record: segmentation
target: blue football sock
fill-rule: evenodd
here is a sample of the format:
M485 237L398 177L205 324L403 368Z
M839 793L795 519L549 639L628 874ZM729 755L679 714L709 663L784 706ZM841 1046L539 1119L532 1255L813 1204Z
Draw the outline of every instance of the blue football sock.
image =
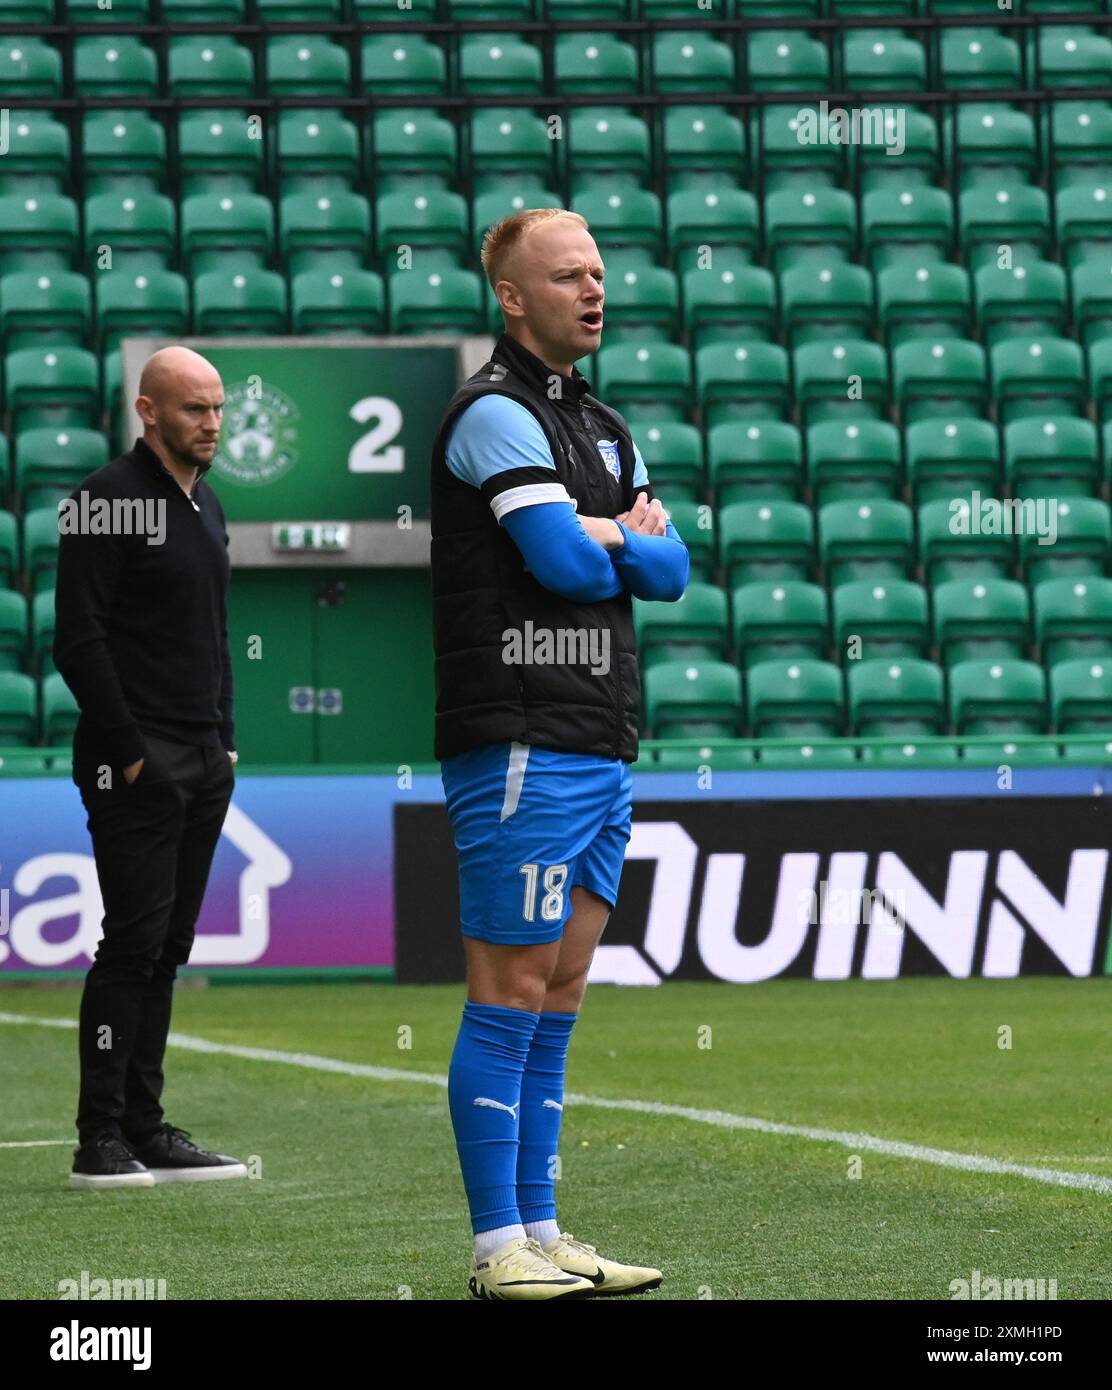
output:
M562 1116L567 1051L576 1013L541 1012L523 1073L520 1097L520 1141L517 1165L517 1201L523 1224L555 1221L555 1166Z
M448 1101L474 1234L520 1223L516 1194L516 1181L522 1075L539 1015L527 1011L466 1001L448 1073Z

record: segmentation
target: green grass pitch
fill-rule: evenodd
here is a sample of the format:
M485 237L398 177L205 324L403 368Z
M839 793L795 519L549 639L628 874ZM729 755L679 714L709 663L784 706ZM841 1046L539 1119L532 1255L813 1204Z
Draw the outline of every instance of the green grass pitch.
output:
M560 1226L614 1258L662 1266L666 1283L646 1299L948 1299L951 1280L981 1276L1056 1279L1059 1300L1112 1297L1112 1184L1077 1190L1004 1172L966 1171L841 1142L576 1102L575 1095L688 1107L1111 1179L1108 981L1029 978L1020 980L778 981L747 987L672 982L660 989L591 988L572 1038L557 1197ZM257 1179L94 1194L66 1189L71 1145L13 1147L22 1141L72 1139L77 1079L75 1030L0 1022L0 1298L57 1298L59 1281L71 1278L165 1278L168 1298L465 1298L471 1235L443 1089L432 1080L350 1075L270 1060L171 1046L167 1059L166 1116L203 1144L253 1160ZM178 988L174 1032L219 1043L444 1077L458 1024L463 988L331 984ZM75 1020L80 986L0 989L0 1013Z

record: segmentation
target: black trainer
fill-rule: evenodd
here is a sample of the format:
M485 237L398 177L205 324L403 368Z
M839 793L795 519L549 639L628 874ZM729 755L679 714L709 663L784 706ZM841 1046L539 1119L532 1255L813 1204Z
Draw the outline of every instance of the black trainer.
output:
M188 1132L163 1122L155 1135L143 1143L133 1145L136 1155L150 1173L155 1183L195 1181L247 1177L247 1166L232 1156L210 1152L191 1142Z
M154 1185L155 1178L127 1144L111 1132L101 1132L74 1150L74 1165L68 1180L69 1187L87 1190L102 1190L127 1187L149 1187Z

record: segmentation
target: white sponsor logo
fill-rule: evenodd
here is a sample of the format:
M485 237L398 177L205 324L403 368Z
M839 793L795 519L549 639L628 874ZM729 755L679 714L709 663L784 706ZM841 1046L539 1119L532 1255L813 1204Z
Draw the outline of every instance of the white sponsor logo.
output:
M517 1117L516 1112L520 1101L511 1106L490 1098L482 1097L474 1098L473 1105L499 1109L507 1112L516 1119Z

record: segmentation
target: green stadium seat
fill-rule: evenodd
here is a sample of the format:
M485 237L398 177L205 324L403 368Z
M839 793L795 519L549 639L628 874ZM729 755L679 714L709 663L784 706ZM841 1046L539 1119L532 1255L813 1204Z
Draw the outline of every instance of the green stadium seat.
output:
M784 418L790 402L789 366L788 355L780 345L755 341L736 346L729 342L713 343L698 349L695 355L696 388L706 424L711 428L730 419L769 420Z
M5 398L13 429L17 431L39 424L79 425L96 424L99 411L99 375L97 361L93 354L83 349L69 346L18 348L5 358Z
M1019 743L1009 740L968 742L962 747L962 762L966 765L998 768L1003 766L1022 767L1055 765L1060 761L1057 744L1048 740L1031 743Z
M137 37L125 34L101 35L85 35L76 36L73 41L73 80L76 88L87 98L156 98L159 94L157 54Z
M652 159L649 126L641 118L617 109L592 107L572 110L562 146L565 164L574 177L577 188L595 188L611 192L637 188L649 178L652 167ZM537 181L544 187L550 180L552 143L543 124L538 117L533 117L537 124L538 152L543 138L546 156L543 166L536 171Z
M664 492L662 500L674 527L682 538L689 552L692 579L707 579L712 576L716 565L716 535L715 516L712 507L681 498L673 500Z
M62 60L60 51L38 37L6 35L0 43L0 88L6 100L16 107L24 100L60 98L63 90Z
M703 435L694 425L676 421L663 421L640 426L636 441L646 466L651 484L656 492L666 492L671 498L700 501L704 483Z
M534 0L448 0L448 16L453 22L497 21L527 22L537 17Z
M638 345L630 343L602 347L595 358L600 397L627 416L634 409L639 419L680 420L688 418L691 392L691 357L685 349L675 344L658 343Z
M361 179L360 137L356 126L338 111L323 109L281 110L278 115L277 166L283 190L290 193L309 186L319 188L351 188ZM386 187L394 166L392 161L400 152L391 141L392 125L384 129L382 123L397 120L400 125L406 124L404 114L380 113L375 123L376 187ZM439 118L429 113L413 113L420 122L438 122ZM425 171L430 181L438 176L432 167ZM197 175L206 180L212 176L199 171ZM259 141L248 141L257 148Z
M803 475L802 441L799 429L793 424L775 420L746 423L742 421L728 420L711 427L707 435L710 476L719 507L735 501L778 499L792 501L798 499L802 491Z
M955 498L950 501L940 499L924 503L918 508L919 530L919 559L927 582L933 587L948 580L969 579L1006 578L1011 568L1014 548L1013 533L1007 529L1009 517L1002 512L989 525L983 514L984 502L978 508L972 498Z
M181 338L189 333L191 321L188 284L177 272L153 269L146 271L108 271L98 274L95 281L96 301L96 331L99 350L104 351L116 347L124 336Z
M438 0L408 0L408 5L405 9L398 5L397 0L353 0L353 18L359 22L374 22L398 21L403 24L434 22L437 18Z
M423 271L461 265L469 246L467 203L458 193L430 188L429 192L397 191L379 196L376 206L377 253L384 265L396 265L403 245L412 249L414 263Z
M1076 87L1112 87L1112 40L1102 34L1082 33L1071 27L1063 26L1048 26L1038 32L1038 71L1044 85L1051 88Z
M946 715L943 671L935 663L915 656L850 661L846 668L846 682L852 733L862 737L889 737L907 739L937 736L945 731Z
M66 270L72 265L78 241L77 206L73 200L63 195L50 193L0 195L0 275L27 269Z
M10 512L0 508L0 587L13 589L20 569L19 550L19 525L15 516Z
M390 332L406 334L475 334L483 332L483 311L482 282L476 273L456 267L445 267L429 271L398 271L389 277L388 287Z
M311 268L331 269L359 268L365 260L370 248L370 209L368 201L361 195L342 188L321 191L291 193L281 199L279 243L282 259L290 275Z
M78 272L53 270L27 270L0 277L0 343L5 351L26 346L43 345L47 342L80 346L87 340L91 321L91 296L88 280Z
M86 193L93 193L114 189L118 191L157 191L165 180L167 164L166 136L163 127L144 111L128 110L87 112L84 118L82 133L82 161Z
M1088 576L1083 578L1065 577L1046 579L1033 589L1033 599L1035 630L1043 666L1049 669L1063 661L1077 659L1112 658L1112 579L1098 576Z
M252 193L196 194L183 199L181 205L181 256L193 275L210 270L250 269L262 267L270 261L274 245L274 208L268 197Z
M1014 497L1092 496L1098 492L1101 478L1096 428L1088 419L1058 417L1039 421L1025 417L1007 425L1004 430L1004 451L1006 472Z
M338 23L347 17L340 0L255 0L258 22L264 25L293 23L312 24Z
M1106 733L1112 723L1112 660L1083 658L1059 663L1049 673L1050 693L1053 721L1058 731L1065 734Z
M807 431L807 473L816 505L849 498L892 498L897 496L902 482L900 434L888 421L863 419L844 423L840 420L828 420L810 426Z
M933 740L925 743L907 742L900 744L882 744L876 747L866 747L861 749L861 764L886 767L897 766L925 767L952 766L961 761L959 748L955 745Z
M988 396L985 354L981 345L962 339L951 338L938 340L916 339L902 343L893 349L892 358L895 397L904 423L909 424L931 417L982 416L987 412Z
M806 741L793 746L787 747L774 744L762 745L759 750L759 765L762 770L799 770L811 768L842 768L858 764L856 747L850 742L812 745Z
M1043 669L1032 662L1015 660L973 660L959 663L949 669L949 686L951 718L958 734L1036 734L1046 730L1046 684Z
M904 437L909 483L915 504L962 495L968 496L976 489L988 496L996 495L1001 474L1000 461L1000 445L996 427L988 421L968 418L951 419L941 416L918 421L905 428Z
M668 240L675 266L680 270L734 268L751 260L758 246L758 210L755 198L747 191L725 188L708 192L700 189L680 190L669 195L667 206Z
M266 50L266 88L270 96L320 97L325 100L348 96L351 83L350 60L346 49L323 34L283 34L268 38Z
M724 591L716 585L697 580L690 582L683 596L677 601L668 603L633 600L635 628L639 656L644 670L662 661L717 661L725 658L728 646L728 625L727 600Z
M572 209L584 216L590 225L591 233L606 259L612 262L620 255L622 266L636 264L650 266L659 258L663 232L660 202L655 193L642 189L623 189L608 193L598 189L583 188L573 194Z
M1049 262L1035 261L1002 269L993 261L980 267L974 277L977 312L985 343L990 347L1018 335L1065 335L1069 319L1066 277L1060 265Z
M263 174L263 141L251 136L246 113L232 110L182 111L178 126L178 142L183 194L251 192L257 190ZM287 171L283 161L287 124L292 116L304 127L315 113L298 112L279 112L279 169L285 177Z
M23 431L16 437L14 464L15 492L25 513L41 507L56 507L57 503L72 492L88 475L108 463L107 440L99 430L79 427L60 428L38 427Z
M511 180L519 186L546 188L553 179L553 142L549 139L547 127L540 117L525 109L492 107L472 113L470 131L471 172L480 191L496 181ZM398 150L391 165L393 172L432 173L440 180L454 177L455 145L454 126L440 118L417 112L407 112L378 119L390 121L389 131L401 131L390 142ZM376 148L381 151L383 144L376 132ZM436 125L425 130L430 118ZM377 167L383 169L380 153Z
M657 32L653 40L653 87L657 93L728 93L734 90L735 70L733 53L730 46L702 30Z
M921 657L927 655L930 639L927 592L923 587L909 580L888 578L884 579L856 580L837 585L832 591L833 632L835 648L843 661L867 660L897 657Z
M24 110L10 116L7 153L0 162L0 193L61 193L69 183L70 155L70 142L68 128L46 111ZM5 51L0 43L0 70L3 66Z
M1078 335L1087 348L1099 341L1112 337L1112 263L1106 257L1076 265L1071 274L1072 297Z
M1091 346L1088 354L1089 376L1092 398L1101 421L1107 424L1112 416L1112 339L1101 339Z
M910 508L901 502L888 499L872 501L843 500L828 503L818 511L819 549L828 587L832 589L854 580L908 579L914 560L913 521Z
M941 69L946 90L1018 89L1023 85L1020 47L1012 38L991 29L954 28L941 30L940 37Z
M1071 497L1059 500L1053 518L1053 543L1040 544L1049 536L1039 536L1033 528L1026 529L1019 537L1019 552L1025 580L1030 587L1047 579L1061 577L1103 576L1107 574L1112 553L1112 527L1107 504L1096 498Z
M998 415L1005 426L1014 420L1053 415L1081 415L1085 410L1089 397L1082 348L1071 339L1047 336L1029 337L1024 336L996 343L990 350L991 373Z
M420 35L409 33L399 34L377 33L364 36L361 52L363 90L380 98L441 96L447 92L447 68L445 54L433 41ZM461 56L462 78L467 91L493 91L498 89L474 83L474 46L464 43Z
M810 508L797 502L774 500L737 502L721 508L718 516L721 560L731 590L750 583L787 580L809 581L814 567L815 554L814 515Z
M1028 264L1033 260L1047 258L1051 244L1048 201L1046 193L1040 188L1019 184L1008 187L989 185L967 188L959 197L959 223L962 248L971 269L996 260L1000 245L1010 245L1014 264Z
M252 266L208 270L196 276L193 282L195 331L198 335L279 334L287 332L287 291L285 278L276 272Z
M166 195L149 193L139 194L110 192L91 196L85 202L85 260L91 272L112 269L142 270L166 268L175 255L177 243L175 205Z
M56 669L53 659L53 644L55 629L55 597L53 588L35 594L31 602L31 621L30 636L32 657L35 668L40 676L48 675Z
M1020 659L1025 658L1030 636L1030 608L1027 590L1021 583L1007 579L957 579L938 584L933 593L934 635L942 661L947 667L966 660L997 658Z
M957 187L970 191L978 189L992 193L1021 186L1035 177L1037 170L1037 141L1034 123L1029 115L998 104L967 103L958 107L955 147L955 129L952 119L947 116L944 121L944 144Z
M608 342L668 342L678 334L679 314L679 292L676 277L672 272L661 267L636 265L606 275L605 321Z
M665 746L658 749L654 760L643 769L649 771L697 771L705 766L716 772L723 772L752 769L756 763L756 751L749 747L717 746L705 744L697 747Z
M27 747L33 743L37 735L37 685L32 677L21 672L0 671L0 743Z
M543 88L542 54L537 46L512 34L500 33L466 34L461 44L459 62L460 86L465 93L475 96L492 97L511 95L527 95Z
M589 23L606 23L630 19L631 0L542 0L548 19L565 22L578 21ZM643 6L649 0L642 0Z
M255 86L254 62L251 51L230 35L180 35L169 38L167 67L169 96L185 98L235 98L252 96Z
M191 23L230 24L244 23L246 19L246 0L159 0L162 19L169 24L187 24Z
M733 640L741 666L746 669L761 662L804 659L823 660L828 647L830 623L826 591L815 584L797 580L780 580L742 584L732 592Z
M910 260L918 267L946 260L953 245L954 235L953 205L949 193L942 189L926 187L894 188L884 187L865 192L861 204L862 243L866 263L875 271Z
M599 32L589 33L559 33L554 44L556 91L562 94L612 95L637 92L640 87L639 63L636 48L611 34ZM536 81L527 91L538 91L542 88L540 54L537 50Z
M683 277L684 323L693 347L697 350L709 344L755 338L770 340L774 335L777 324L775 282L769 270L756 266L738 266L734 268L707 270L687 270Z
M42 741L49 746L72 742L75 728L81 712L74 696L60 674L56 672L44 677L41 682L42 702Z
M765 235L770 261L778 273L806 259L820 259L825 266L838 257L845 259L851 254L857 235L856 204L851 194L841 189L818 188L801 190L794 188L781 188L765 198Z
M834 261L829 265L817 260L790 267L779 277L783 327L789 343L793 348L814 340L828 338L865 338L871 335L873 312L873 292L872 277L864 267Z
M383 334L386 323L384 286L381 277L373 272L358 268L331 270L317 268L304 271L292 277L290 285L291 301L291 331L295 334L321 335L336 334Z
M38 593L54 588L57 568L57 555L59 543L59 513L54 505L29 511L23 518L23 565L30 581L32 591Z
M863 192L893 187L897 192L916 186L928 186L939 177L941 166L940 144L937 125L931 115L911 107L905 107L902 135L898 125L893 128L887 117L881 129L882 140L856 145L854 149Z
M1056 187L1058 191L1078 185L1101 185L1112 181L1112 108L1089 102L1052 102L1049 114L1049 140L1053 155Z
M808 425L827 419L848 420L880 417L886 413L889 399L888 358L883 348L877 343L860 339L826 339L804 344L792 354L797 403L802 420Z
M794 187L798 192L808 188L827 187L845 178L848 166L847 150L838 140L830 139L829 121L824 122L822 109L809 105L801 107L798 103L760 105L751 114L749 126L749 145L757 171L765 170L765 192L782 187Z
M972 321L969 276L963 267L938 261L921 267L902 261L880 270L876 277L878 318L889 349L913 338L957 338L968 336Z
M696 737L719 738L736 736L741 726L742 714L740 672L734 667L723 662L708 661L690 662L661 662L644 672L645 715L648 729L653 737Z
M0 587L0 674L22 671L26 663L29 644L29 617L27 600L23 595Z
M753 30L749 38L747 54L748 84L750 90L762 92L793 92L805 90L820 90L830 85L830 63L827 45L802 30Z
M1103 258L1106 262L1112 246L1112 184L1101 183L1096 185L1085 184L1063 188L1056 196L1056 228L1063 261L1069 269L1089 259Z
M846 35L843 46L844 75L847 85L855 91L868 92L923 90L927 85L927 64L926 51L921 43L896 31L870 30L851 30Z
M748 165L744 127L738 118L720 107L685 106L666 106L663 115L664 137L664 167L666 186L671 191L701 189L705 192L714 192L725 186L741 187L747 175Z
M749 721L755 737L770 738L832 737L842 734L845 720L845 706L842 674L838 667L823 661L798 659L762 662L749 668L747 675Z
M151 22L153 5L150 0L111 0L111 22L121 24L146 24ZM106 9L96 0L61 0L61 14L64 22L78 24L94 24L101 21Z

